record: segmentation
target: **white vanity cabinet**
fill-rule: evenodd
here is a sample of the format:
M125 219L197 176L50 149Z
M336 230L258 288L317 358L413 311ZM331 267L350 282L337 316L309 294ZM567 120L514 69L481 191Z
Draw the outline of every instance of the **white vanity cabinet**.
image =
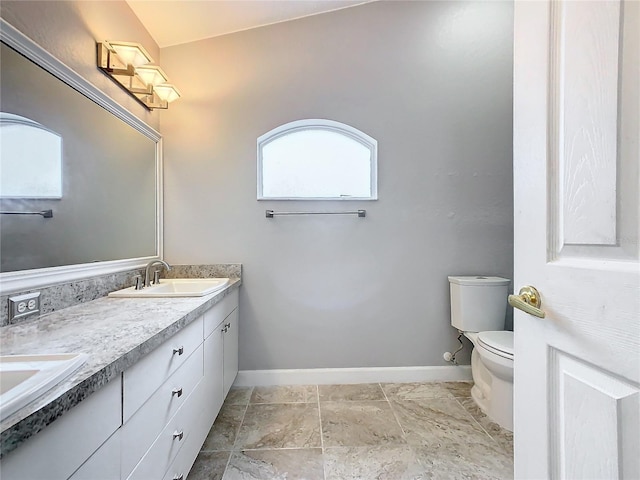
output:
M0 477L4 480L153 480L186 478L238 372L238 292L236 288L201 316L189 324L63 416L0 460Z
M232 383L237 373L238 358L237 335L225 337L225 322L230 323L235 313L234 327L237 333L238 294L236 289L167 342L124 373L124 418L122 446L122 479L139 480L186 477L226 397L225 380Z
M181 450L177 454L175 459L162 480L181 480L186 478L209 431L238 372L238 338L237 334L238 326L238 291L236 290L203 315L204 325L204 377L193 397L193 410L197 412L195 425Z
M123 409L124 417L122 447L122 477L127 478L161 478L184 443L185 436L189 434L189 426L185 424L178 412L190 408L189 401L203 377L203 323L200 317L129 369L123 373ZM169 431L175 426L175 432Z

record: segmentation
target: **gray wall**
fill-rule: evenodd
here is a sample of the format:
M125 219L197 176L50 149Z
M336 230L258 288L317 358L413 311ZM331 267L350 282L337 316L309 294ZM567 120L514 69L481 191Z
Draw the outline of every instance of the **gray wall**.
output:
M243 286L241 290L240 369L443 365L442 353L457 345L449 317L448 274L512 275L512 2L379 2L202 41L162 49L162 65L184 96L161 116L161 130L165 137L165 250L168 261L178 263L243 262ZM256 197L256 138L278 125L301 118L325 118L347 123L379 140L379 201L370 202L257 202ZM368 217L301 217L265 219L264 210L310 210L366 208Z

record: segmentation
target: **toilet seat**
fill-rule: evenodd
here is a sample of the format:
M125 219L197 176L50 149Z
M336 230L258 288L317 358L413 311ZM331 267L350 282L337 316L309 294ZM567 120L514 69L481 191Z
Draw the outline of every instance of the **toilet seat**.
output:
M480 345L487 350L499 356L512 361L514 357L513 342L513 332L509 331L487 331L478 333L477 340Z

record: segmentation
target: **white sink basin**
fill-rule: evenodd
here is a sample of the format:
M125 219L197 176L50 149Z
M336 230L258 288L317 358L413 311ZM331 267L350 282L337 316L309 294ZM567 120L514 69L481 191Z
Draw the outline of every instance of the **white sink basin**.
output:
M37 398L39 396L62 381L86 362L88 355L84 354L49 354L47 355L16 355L0 356L0 420L2 420Z
M121 290L109 293L109 297L125 297L134 298L157 297L196 297L208 295L222 289L229 284L229 278L205 278L201 279L161 279L159 284L151 285L140 290L136 290L134 286Z

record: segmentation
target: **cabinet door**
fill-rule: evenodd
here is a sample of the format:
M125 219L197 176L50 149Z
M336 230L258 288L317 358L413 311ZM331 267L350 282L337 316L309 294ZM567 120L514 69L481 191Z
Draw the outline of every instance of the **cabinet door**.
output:
M224 334L224 347L223 376L223 393L225 398L238 373L238 307L225 320L226 330Z
M222 405L224 399L223 386L223 366L224 358L223 353L224 323L220 323L207 339L204 341L204 373L203 388L205 392L204 397L204 413L203 418L210 420L212 425Z

